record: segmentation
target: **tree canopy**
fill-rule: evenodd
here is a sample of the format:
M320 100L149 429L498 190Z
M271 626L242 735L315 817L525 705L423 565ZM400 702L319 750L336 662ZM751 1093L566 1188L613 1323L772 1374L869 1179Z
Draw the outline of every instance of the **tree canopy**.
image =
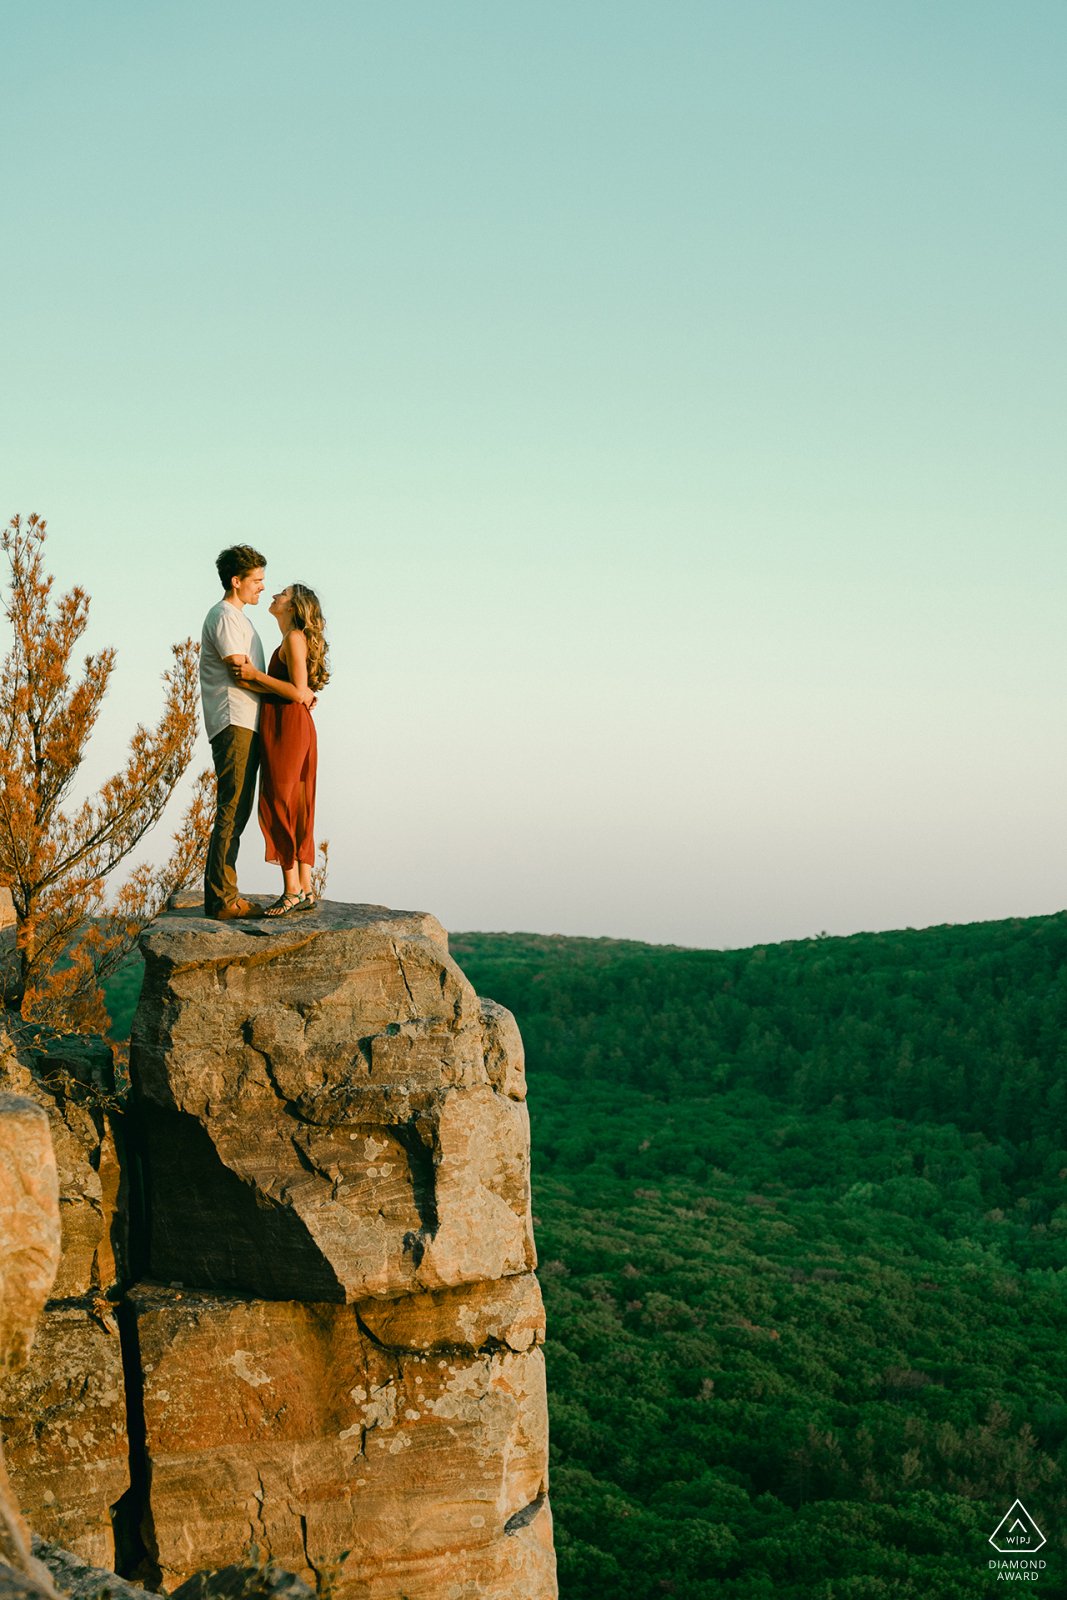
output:
M453 934L450 948L478 990L514 1009L526 1044L533 1148L533 1208L546 1309L552 1496L562 1593L570 1600L773 1597L777 1600L938 1600L989 1593L989 1536L1018 1495L1044 1531L1050 1568L1062 1572L1067 1522L1067 1363L1061 1334L1067 1285L1067 1157L1062 1110L1067 972L1065 915L714 952L528 935Z

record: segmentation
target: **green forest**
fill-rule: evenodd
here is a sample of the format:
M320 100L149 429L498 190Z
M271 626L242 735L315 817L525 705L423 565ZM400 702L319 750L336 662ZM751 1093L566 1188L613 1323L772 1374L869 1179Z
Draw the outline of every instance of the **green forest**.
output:
M604 940L509 934L454 934L450 948L476 988L514 1011L526 1042L539 1274L547 1304L552 1496L562 1600L719 1600L773 1596L780 1600L943 1600L988 1594L997 1584L989 1536L1018 1496L1047 1537L1039 1593L1064 1593L1067 1299L1067 914L1011 921L809 940L720 953ZM138 979L131 969L111 994L117 1033L128 1027Z

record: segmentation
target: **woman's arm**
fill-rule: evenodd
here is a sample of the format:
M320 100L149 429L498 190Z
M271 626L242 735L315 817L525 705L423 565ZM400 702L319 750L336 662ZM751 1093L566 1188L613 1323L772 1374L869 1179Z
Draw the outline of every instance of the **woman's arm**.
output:
M235 679L255 692L273 695L310 706L315 703L316 697L307 682L307 657L306 640L302 631L295 630L288 635L283 647L291 681L274 678L258 670L246 656L242 663L234 663Z

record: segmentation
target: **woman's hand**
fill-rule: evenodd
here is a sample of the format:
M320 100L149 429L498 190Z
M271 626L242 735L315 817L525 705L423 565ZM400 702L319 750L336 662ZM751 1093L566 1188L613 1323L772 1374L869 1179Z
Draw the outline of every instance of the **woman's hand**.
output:
M254 683L259 674L248 656L243 656L233 663L232 669L237 683Z

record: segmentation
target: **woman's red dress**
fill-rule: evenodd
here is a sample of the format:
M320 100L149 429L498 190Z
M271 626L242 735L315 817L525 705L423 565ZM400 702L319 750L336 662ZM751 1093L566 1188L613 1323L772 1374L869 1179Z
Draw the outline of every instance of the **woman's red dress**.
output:
M262 696L260 716L260 771L259 820L266 844L266 860L290 869L298 862L315 865L314 822L317 756L317 741L314 721L309 706L277 696ZM274 651L268 669L268 676L291 681L279 648Z

